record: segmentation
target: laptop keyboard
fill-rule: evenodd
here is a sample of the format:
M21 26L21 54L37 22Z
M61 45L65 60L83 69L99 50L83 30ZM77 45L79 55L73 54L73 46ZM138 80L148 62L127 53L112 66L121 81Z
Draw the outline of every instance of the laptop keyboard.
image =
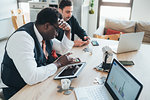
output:
M105 87L97 85L96 86L92 86L79 88L76 88L75 91L77 98L77 100L106 100L105 97L106 96L103 88Z
M103 87L97 87L99 86L91 88L90 88L85 91L89 92L89 97L94 100L101 100L99 99L104 100L104 96L103 93L104 95L102 88Z

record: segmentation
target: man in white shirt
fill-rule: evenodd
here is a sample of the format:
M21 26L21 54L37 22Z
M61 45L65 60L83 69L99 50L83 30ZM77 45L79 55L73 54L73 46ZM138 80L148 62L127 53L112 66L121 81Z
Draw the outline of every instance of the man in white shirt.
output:
M70 40L70 35L71 29L69 25L63 21L58 21L59 17L61 17L61 16L56 9L52 8L46 8L41 11L40 11L38 15L35 23L32 22L28 23L21 27L11 35L6 44L4 58L3 57L2 68L2 80L4 84L8 86L8 88L3 88L3 91L5 99L7 100L27 84L32 85L43 81L54 74L57 70L57 68L59 68L65 65L72 63L74 63L73 59L68 57L69 53L66 53L73 47L74 43ZM54 38L58 35L56 31L58 27L63 29L65 33L62 41L61 42ZM55 50L57 53L62 54L66 54L56 59L53 55L55 55L55 52L51 52ZM45 42L46 50L46 54L42 48L44 45L42 47L42 41L44 40Z

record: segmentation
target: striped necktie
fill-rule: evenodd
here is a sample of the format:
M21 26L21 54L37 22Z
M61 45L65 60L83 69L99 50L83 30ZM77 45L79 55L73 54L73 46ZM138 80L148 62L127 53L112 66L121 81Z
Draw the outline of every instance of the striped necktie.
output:
M43 52L46 58L47 60L48 58L48 52L46 50L46 44L44 40L42 42L42 46Z

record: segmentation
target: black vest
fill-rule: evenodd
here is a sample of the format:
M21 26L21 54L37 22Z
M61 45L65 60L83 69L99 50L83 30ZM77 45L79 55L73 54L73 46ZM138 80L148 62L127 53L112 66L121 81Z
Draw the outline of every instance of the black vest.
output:
M7 88L12 88L17 91L18 91L23 87L26 85L25 81L23 80L15 66L13 61L8 55L6 50L6 46L5 49L4 57L2 63L2 75L1 73L2 77L1 75L2 81L9 87ZM10 36L10 37L18 31L25 31L33 38L35 43L34 52L34 57L36 61L37 65L37 67L44 66L53 62L54 62L55 59L51 56L52 46L52 41L50 40L51 41L46 41L46 49L49 55L47 61L44 55L43 51L37 38L34 31L34 25L33 23L29 23L21 27L15 32ZM7 42L6 45L7 47ZM9 42L9 39L8 40Z

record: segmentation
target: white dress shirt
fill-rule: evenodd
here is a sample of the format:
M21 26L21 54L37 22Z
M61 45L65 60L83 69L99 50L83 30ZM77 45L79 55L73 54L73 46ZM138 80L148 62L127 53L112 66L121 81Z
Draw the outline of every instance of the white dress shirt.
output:
M46 66L37 67L37 64L34 57L34 49L35 45L34 40L29 34L24 31L19 31L12 35L11 37L8 41L6 49L7 52L9 57L12 59L18 71L25 82L30 85L37 84L35 83L41 82L48 78L48 77L52 75L57 71L57 67L56 65L52 63ZM53 45L53 49L57 51L56 52L60 54L64 54L66 53L73 47L74 43L74 42L68 39L65 34L64 34L62 42L61 42L56 39L52 39ZM38 40L41 45L42 45L42 41L43 39L42 37L35 26L34 24L34 30Z

